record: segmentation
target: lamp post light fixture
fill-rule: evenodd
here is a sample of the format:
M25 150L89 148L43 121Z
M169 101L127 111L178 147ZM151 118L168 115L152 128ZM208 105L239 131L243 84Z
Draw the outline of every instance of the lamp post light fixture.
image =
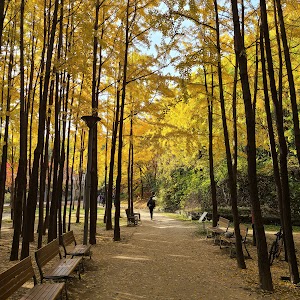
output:
M87 170L85 178L84 200L85 206L84 230L83 240L83 244L87 246L88 234L88 220L90 207L91 185L91 177L93 150L93 129L97 122L101 120L98 116L84 116L80 118L85 122L89 129L88 142L88 155L87 166Z

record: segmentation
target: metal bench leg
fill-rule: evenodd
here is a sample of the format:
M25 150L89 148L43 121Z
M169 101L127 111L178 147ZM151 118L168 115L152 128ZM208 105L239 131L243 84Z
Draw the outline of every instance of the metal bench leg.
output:
M244 241L243 245L244 243L244 247L247 253L249 259L251 259L252 258L246 246L246 244Z
M68 300L67 286L67 279L65 282L65 296L67 297L64 297Z

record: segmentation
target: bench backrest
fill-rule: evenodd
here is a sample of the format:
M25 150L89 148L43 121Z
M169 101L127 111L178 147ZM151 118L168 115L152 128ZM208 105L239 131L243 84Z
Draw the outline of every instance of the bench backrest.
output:
M73 231L68 231L70 232L67 232L62 235L62 239L63 247L67 246L73 243L76 245L77 244L75 239Z
M9 269L4 272L0 274L0 300L2 300L6 299L10 296L17 290L27 281L32 278L33 278L35 284L37 283L35 274L32 266L31 259L30 257L27 257Z
M226 231L227 231L230 223L230 220L227 219L220 216L217 224L217 227L225 230Z
M203 212L199 219L199 222L202 222L206 219L208 212Z
M35 256L37 264L40 270L44 265L45 265L51 260L58 255L59 255L60 258L62 258L59 248L59 244L57 239L54 240L43 247L39 249L35 252Z
M239 225L241 237L243 241L245 241L248 233L248 227L246 225L242 224Z

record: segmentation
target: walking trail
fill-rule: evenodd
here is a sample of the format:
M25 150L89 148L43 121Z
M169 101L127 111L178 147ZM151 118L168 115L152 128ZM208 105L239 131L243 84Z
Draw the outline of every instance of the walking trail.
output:
M122 241L118 242L112 242L112 232L103 230L98 232L97 243L94 247L92 260L86 260L86 271L81 280L76 280L69 284L70 299L101 299L105 300L118 299L122 300L131 299L186 300L213 299L276 299L260 293L257 287L249 287L249 283L243 277L243 273L248 271L237 269L236 259L230 259L227 250L220 250L218 246L214 246L211 240L207 240L203 235L196 234L197 225L172 219L157 213L154 214L154 221L150 220L148 213L142 211L141 215L142 221L141 225L134 227L121 227Z

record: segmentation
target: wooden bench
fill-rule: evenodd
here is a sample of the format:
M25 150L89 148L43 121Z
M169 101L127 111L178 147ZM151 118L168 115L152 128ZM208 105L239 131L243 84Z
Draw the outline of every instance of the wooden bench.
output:
M33 278L34 287L28 290L26 294L21 298L22 300L29 299L34 299L53 300L58 298L62 298L62 292L65 286L65 283L53 283L37 284L37 280L32 265L31 258L27 257L9 269L0 274L0 300L5 300L21 287L23 284Z
M62 237L62 246L64 250L64 257L68 256L66 255L71 255L73 259L74 256L82 256L80 257L89 256L91 260L91 253L92 255L91 249L91 245L89 245L77 244L73 231L69 231L69 232L63 234ZM72 246L72 248L69 247Z
M138 223L140 220L140 215L139 213L135 213L131 214L130 215L129 210L128 208L126 209L125 210L127 218L127 226L134 226L138 225Z
M211 236L210 235L209 232L211 232L211 234L214 238L214 241L215 243L218 238L219 240L220 235L225 233L226 232L227 232L230 222L231 221L225 218L220 216L218 221L217 226L213 227L207 227L207 237Z
M56 239L46 245L35 252L35 256L39 271L40 272L41 282L42 283L44 279L47 280L62 280L66 281L70 278L72 278L71 275L74 271L77 271L80 280L80 273L82 269L82 257L78 257L70 259L62 258L59 248L59 244L57 239ZM44 266L53 259L57 257L59 255L59 260L53 267L49 269L44 272Z
M235 249L236 239L233 232L231 236L226 234L221 235L219 240L220 244L220 250L222 247L222 245L226 244L228 248L229 246L230 248L230 257L233 257L233 253ZM251 258L250 254L246 246L246 241L248 233L248 228L246 225L242 224L240 224L239 227L242 240L242 244L243 244L245 249L247 253L247 258Z

